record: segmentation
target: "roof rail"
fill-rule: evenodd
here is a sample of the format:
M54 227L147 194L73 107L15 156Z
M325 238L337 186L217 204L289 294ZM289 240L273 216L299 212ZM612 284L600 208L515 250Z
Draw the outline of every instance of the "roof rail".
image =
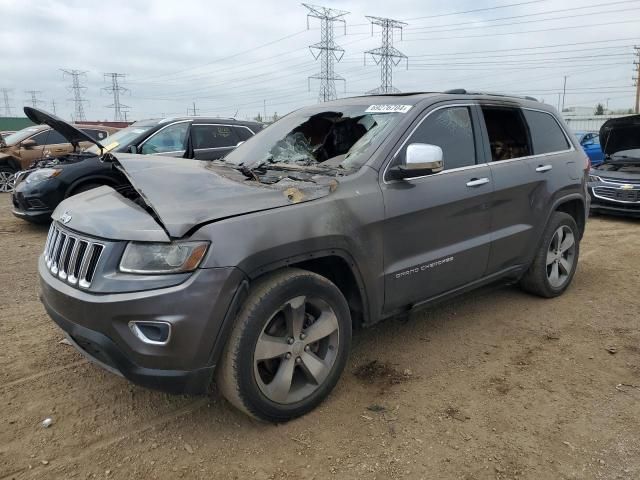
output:
M470 95L483 95L504 97L511 98L517 98L529 100L534 101L538 101L535 97L529 96L521 96L509 94L488 92L477 92L469 91L459 88L461 89L454 89L448 90L442 93L448 94L452 94L463 95L467 94Z

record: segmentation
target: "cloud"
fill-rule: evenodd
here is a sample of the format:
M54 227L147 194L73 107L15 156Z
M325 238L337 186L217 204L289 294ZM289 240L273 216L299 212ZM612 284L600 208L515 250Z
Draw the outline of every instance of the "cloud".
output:
M47 109L55 99L58 113L69 118L73 110L68 78L64 79L60 68L86 70L87 118L104 120L113 116L109 94L101 90L106 84L103 72L126 73L123 85L131 91L122 98L132 119L185 114L194 101L200 114L251 116L263 111L283 113L317 100L319 84L307 78L321 69L307 47L320 40L319 20L310 18L307 31L306 9L294 1L267 2L254 0L235 2L144 0L113 0L109 2L0 0L2 60L0 88L11 88L14 112L30 98L24 90L40 90ZM638 17L640 2L591 0L587 5L576 0L519 2L504 0L500 3L458 1L443 3L400 0L389 2L375 0L346 2L326 1L323 5L347 10L347 35L337 26L335 41L346 49L344 57L334 69L347 79L346 86L337 84L338 95L360 94L379 85L380 72L370 59L364 67L364 51L380 46L379 30L372 35L365 14L408 20L401 39L396 35L395 46L409 57L409 70L400 65L394 71L394 84L403 91L429 91L460 87L532 94L556 105L564 76L568 75L566 105L592 105L609 99L611 108L632 106L633 42L637 25L628 21ZM525 3L517 6L452 15L446 13L496 7L510 3Z

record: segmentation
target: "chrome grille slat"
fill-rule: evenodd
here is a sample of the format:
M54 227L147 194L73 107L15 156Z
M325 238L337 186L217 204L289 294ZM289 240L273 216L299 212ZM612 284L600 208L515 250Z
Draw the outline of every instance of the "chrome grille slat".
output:
M640 203L640 189L626 189L604 186L594 187L593 192L596 197L622 203Z
M104 244L89 239L62 228L55 221L50 228L44 250L44 260L48 270L55 276L69 284L85 289L90 287L93 276L96 271L105 248Z

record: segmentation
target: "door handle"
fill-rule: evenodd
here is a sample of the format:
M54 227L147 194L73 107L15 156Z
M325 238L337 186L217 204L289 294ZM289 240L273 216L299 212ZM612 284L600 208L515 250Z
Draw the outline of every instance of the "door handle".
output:
M536 172L546 172L551 170L552 169L552 165L548 164L549 165L541 165L536 168Z
M466 185L468 187L476 187L489 183L489 179L485 177L486 178L473 179L467 182Z

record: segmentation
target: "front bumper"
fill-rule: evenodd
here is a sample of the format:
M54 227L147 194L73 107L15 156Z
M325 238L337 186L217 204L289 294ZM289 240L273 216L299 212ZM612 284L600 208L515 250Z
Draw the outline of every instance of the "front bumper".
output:
M32 185L22 181L17 184L12 195L13 208L12 212L14 216L35 223L48 223L55 208L64 198L63 190L56 179L51 179Z
M222 333L234 314L238 288L245 281L243 272L234 268L200 269L180 285L153 290L125 293L97 294L79 290L54 277L46 267L41 256L39 264L41 299L48 314L69 337L82 353L98 364L140 385L173 393L203 393L211 380L224 338ZM171 339L167 345L151 345L143 342L132 333L127 324L131 321L161 321L170 323L172 327Z
M594 182L589 184L589 195L591 200L590 211L598 213L603 213L622 216L636 217L640 217L640 185L634 185L630 188L623 189L621 184L615 184L599 182Z

